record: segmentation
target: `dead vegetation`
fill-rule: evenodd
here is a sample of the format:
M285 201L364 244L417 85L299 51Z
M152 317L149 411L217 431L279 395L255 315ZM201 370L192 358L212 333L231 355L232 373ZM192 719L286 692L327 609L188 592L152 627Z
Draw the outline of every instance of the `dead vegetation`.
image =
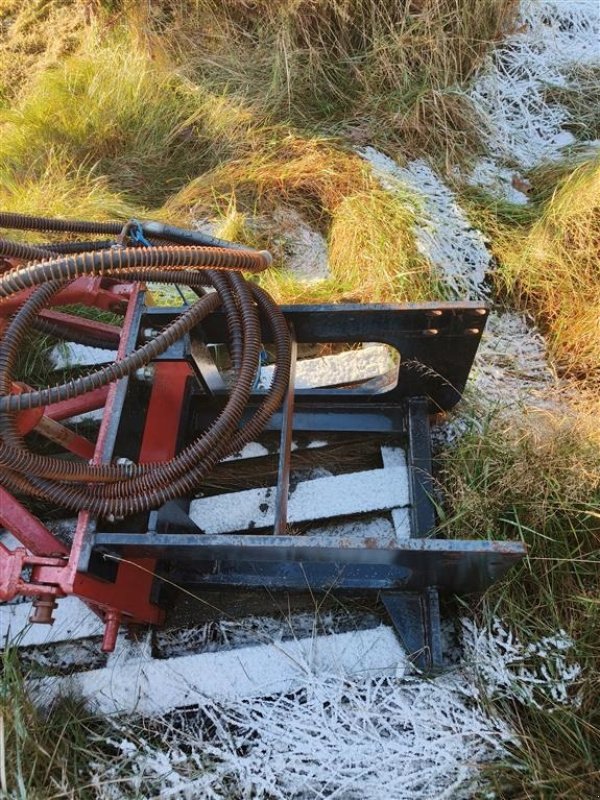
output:
M474 155L480 145L464 88L496 41L513 26L516 0L230 0L171 0L161 3L66 0L0 0L0 206L7 210L100 219L148 216L186 224L209 219L223 236L275 249L278 267L260 279L278 301L402 301L444 297L414 241L415 198L382 190L353 147L373 143L401 160L418 154L443 167ZM471 433L443 457L442 474L448 493L441 526L443 533L524 539L530 546L530 559L483 601L482 616L500 615L523 639L563 628L575 639L584 668L580 707L547 711L504 708L521 740L514 765L504 765L491 775L498 797L585 797L599 781L598 642L600 575L598 402L585 388L598 385L600 358L600 167L591 160L549 168L531 177L535 198L527 209L471 196L476 222L484 223L497 261L496 292L532 315L545 333L558 368L572 381L569 398L581 396L562 417L537 414L509 424L504 416ZM53 716L46 727L26 703L13 662L6 661L2 678L1 794L11 797L62 797L85 796L76 781L82 758L102 755L88 750L86 727L74 716ZM327 241L330 279L305 283L286 269L285 253L271 227L259 224L282 207L291 208ZM582 138L597 129L597 114L590 101L598 82L590 71L590 90L560 98L577 110Z
M563 373L597 385L600 377L600 161L592 158L561 179L555 192L543 206L538 220L522 233L510 232L498 240L498 251L501 263L497 278L500 286L508 290L520 305L533 313L547 336L551 351Z

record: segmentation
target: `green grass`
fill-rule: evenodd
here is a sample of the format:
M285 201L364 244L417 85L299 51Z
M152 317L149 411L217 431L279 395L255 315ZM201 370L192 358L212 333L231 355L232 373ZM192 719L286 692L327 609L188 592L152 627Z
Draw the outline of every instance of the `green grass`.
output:
M235 112L227 116L225 101L184 80L160 55L140 47L124 32L118 30L107 38L89 32L79 50L60 64L39 73L17 104L0 112L0 165L17 181L30 174L43 175L49 162L54 160L102 175L113 190L125 194L137 203L155 206L198 174L232 155L232 146L244 146L236 140L237 128L229 127Z
M218 235L274 250L276 267L258 279L280 302L395 301L444 298L444 291L414 247L415 198L383 191L353 148L369 142L399 158L428 156L441 167L476 156L476 134L464 87L502 32L511 28L516 0L256 0L173 0L167 3L60 0L0 0L0 208L11 211L103 220L146 216L186 225L205 218L217 223ZM584 672L577 687L581 706L540 710L513 705L500 709L521 737L512 766L495 765L488 774L499 798L583 798L598 795L599 746L600 517L598 403L586 392L600 380L600 280L598 271L600 166L575 152L569 159L531 172L532 202L527 208L498 201L476 189L461 190L472 221L488 235L497 261L496 295L531 314L546 335L554 362L573 380L571 398L584 398L560 418L538 413L509 423L501 416L490 418L483 431L469 433L441 459L440 476L447 492L440 528L447 535L523 539L530 548L528 560L488 593L476 610L483 621L499 615L524 642L563 629L574 638ZM9 652L3 663L0 795L13 798L86 797L86 761L113 757L96 744L97 726L75 705L61 706L47 718L38 715L25 696L15 652ZM327 239L331 279L305 285L287 270L285 248L269 219L279 209L293 209ZM597 74L590 70L581 93L554 93L573 109L578 138L597 137ZM52 340L36 336L22 356L20 372L37 385L48 381L45 353ZM30 241L46 240L45 235L25 234Z
M520 419L491 416L482 431L474 428L441 457L440 480L446 494L446 511L440 529L447 536L523 540L529 551L523 563L486 594L477 611L481 619L488 623L497 616L526 643L565 630L575 643L576 658L584 669L573 691L580 696L579 704L567 707L546 703L542 709L502 702L498 709L519 734L519 746L513 749L513 763L493 766L488 774L500 797L553 799L595 797L600 791L600 710L597 703L600 669L600 512L600 437L597 424L599 407L596 397L589 396L580 407L562 415L539 411L526 414Z
M82 219L108 220L113 219L127 219L140 213L141 209L126 200L121 192L111 190L106 177L92 174L87 170L62 160L55 153L49 153L42 168L36 164L28 165L24 162L22 171L2 170L0 184L0 207L6 211L44 216L73 217L75 213ZM7 233L9 237L36 242L49 241L53 238L52 234L20 231ZM64 234L59 234L57 239L65 239Z
M52 798L90 798L94 796L86 787L86 778L90 764L101 755L100 747L89 744L95 723L78 703L70 701L61 702L46 718L36 709L27 695L16 651L8 648L2 656L0 683L0 797L10 800L48 800Z

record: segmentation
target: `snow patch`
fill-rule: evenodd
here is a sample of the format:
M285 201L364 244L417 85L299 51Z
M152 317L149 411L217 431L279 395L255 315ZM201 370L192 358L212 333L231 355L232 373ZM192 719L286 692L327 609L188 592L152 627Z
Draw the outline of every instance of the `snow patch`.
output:
M474 425L484 427L484 418L480 411L493 409L497 413L505 415L521 414L526 407L556 409L563 399L558 393L558 379L548 363L546 345L542 335L535 327L530 326L525 316L518 312L490 313L468 380L464 399L457 413L446 422L432 428L432 441L435 449L452 444L458 440L463 433ZM479 409L478 413L469 412L469 403Z
M549 405L549 390L556 386L556 377L548 364L545 340L537 329L529 325L524 315L518 312L506 312L501 314L493 313L489 316L471 374L469 387L490 406L514 406L525 402L531 405Z
M61 677L34 679L30 681L31 694L42 704L47 704L65 693L83 697L94 710L104 714L118 713L161 714L175 708L200 704L208 697L237 704L245 698L290 693L305 685L307 677L331 671L338 675L376 676L402 674L409 663L392 628L381 626L375 629L264 644L230 651L184 656L174 659L152 660L147 643L131 643L129 650L122 647L115 651L105 668Z
M263 445L257 442L251 442L245 445L241 451L233 454L222 459L223 462L230 461L264 457L269 455L269 450Z
M491 256L487 249L485 239L481 232L473 228L458 203L454 195L424 160L411 161L406 167L401 167L389 157L370 146L359 153L370 163L374 175L388 191L405 194L408 187L417 198L415 236L418 249L438 271L451 295L457 299L482 299L486 294L483 284L491 263Z
M55 346L49 353L49 358L52 365L55 370L61 370L81 366L101 365L114 362L116 357L116 350L86 346L81 344L69 342L62 342Z
M545 161L559 159L564 148L576 140L565 127L570 122L570 113L565 107L549 99L549 91L554 87L577 89L576 68L600 64L600 10L596 0L526 0L521 3L520 16L513 34L508 36L489 57L468 95L482 122L484 140L491 155L500 162L528 170Z
M273 214L273 221L277 234L278 240L283 246L285 253L285 268L290 271L303 282L312 283L324 280L330 277L327 242L321 233L310 227L300 214L294 209L287 207L279 206Z
M464 618L462 622L467 656L474 665L486 696L495 699L508 698L516 700L522 704L540 709L569 705L577 706L580 700L576 690L576 683L582 672L582 666L570 655L574 648L574 641L562 630L525 645L514 634L500 619L494 619L490 629L480 629L470 620Z

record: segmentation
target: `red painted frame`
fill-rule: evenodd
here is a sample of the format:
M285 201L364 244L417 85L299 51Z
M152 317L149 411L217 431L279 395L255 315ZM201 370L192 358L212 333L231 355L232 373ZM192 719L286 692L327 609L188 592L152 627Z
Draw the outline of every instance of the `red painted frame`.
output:
M77 595L106 623L102 650L113 651L120 624L161 624L164 613L150 600L156 563L152 558L119 562L114 583L79 571L78 567L91 519L87 511L80 512L72 544L69 549L36 517L5 489L0 487L0 523L23 545L11 550L0 543L0 600L9 600L19 595L31 597L35 606L31 621L50 623L57 600L68 595ZM100 464L116 397L117 383L77 398L45 407L34 416L23 416L20 427L25 432L35 428L73 452ZM175 455L180 417L190 368L180 362L163 361L155 364L154 380L148 407L140 455L140 462L165 460ZM84 278L73 282L55 297L53 305L79 303L126 312L122 329L105 326L109 335L119 331L118 359L123 357L133 324L135 308L142 287L138 284L121 284L101 278ZM59 421L99 407L105 409L95 445L61 425ZM89 321L48 311L45 316L55 322L65 322L68 330L78 327L84 330L89 327ZM22 292L17 303L0 304L0 334L3 321L30 292ZM28 566L31 572L28 578L22 573Z

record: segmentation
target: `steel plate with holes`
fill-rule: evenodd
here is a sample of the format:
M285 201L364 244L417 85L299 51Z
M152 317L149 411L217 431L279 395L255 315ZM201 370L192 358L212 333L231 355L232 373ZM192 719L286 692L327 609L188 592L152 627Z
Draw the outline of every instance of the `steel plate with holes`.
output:
M397 305L284 306L293 344L289 394L262 438L246 451L221 463L194 495L153 512L123 521L100 520L86 532L86 556L80 567L110 580L110 558L135 556L160 559L164 576L171 582L229 592L246 589L377 592L418 668L435 670L442 665L439 595L482 592L525 554L521 543L433 539L436 523L431 460L430 423L435 414L451 410L461 397L489 312L478 302ZM226 401L231 376L224 317L217 313L156 361L146 378L129 382L118 403L104 458L161 459L182 449L217 417ZM147 307L138 315L138 330L161 328L175 316L174 309ZM265 341L263 363L250 406L260 403L270 368L270 341ZM335 377L309 380L311 361ZM353 363L364 365L364 374L353 373Z

